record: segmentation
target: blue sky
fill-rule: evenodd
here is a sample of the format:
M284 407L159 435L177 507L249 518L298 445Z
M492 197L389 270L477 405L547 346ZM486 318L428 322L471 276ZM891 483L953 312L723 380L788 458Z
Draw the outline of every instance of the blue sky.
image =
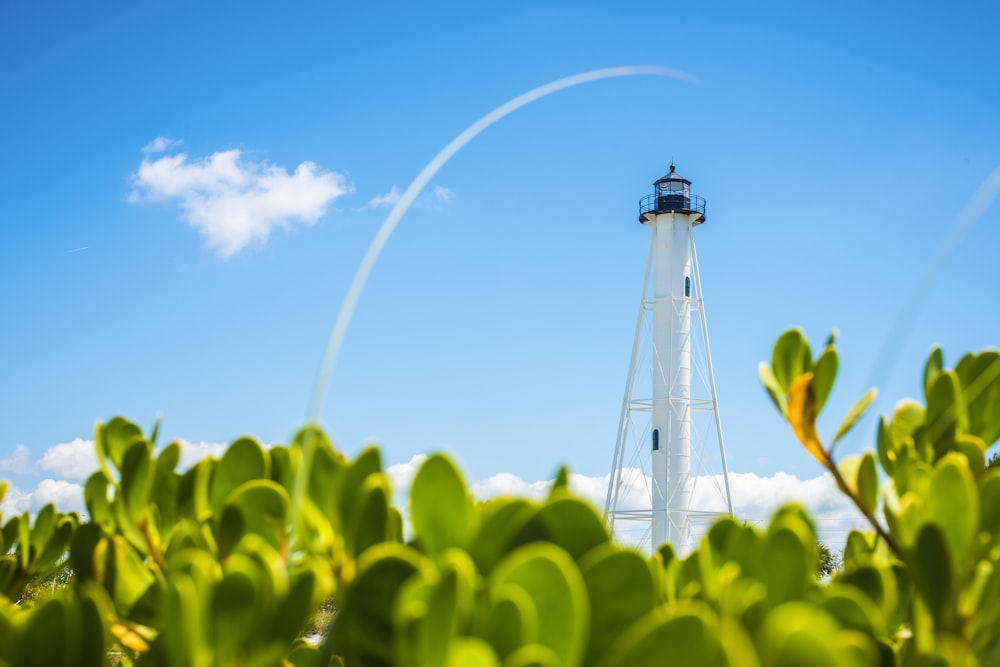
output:
M392 465L441 448L457 455L473 481L506 472L528 482L546 479L561 461L589 479L608 474L649 235L636 220L636 204L673 160L708 204L709 220L696 234L730 469L757 478L810 480L820 473L782 426L759 386L755 368L784 328L801 324L818 344L834 326L841 331L842 371L827 430L876 376L882 412L917 390L921 363L932 344L944 344L947 358L1000 342L1000 319L992 297L1000 206L990 206L919 300L923 310L892 348L900 358L891 374L878 361L902 305L959 210L1000 162L998 10L985 3L692 3L673 6L650 2L362 3L106 3L13 3L0 11L2 109L0 179L0 473L13 481L23 505L41 502L44 479L70 495L80 475L66 444L90 438L94 422L121 413L147 426L162 414L164 436L209 445L250 433L267 442L285 441L303 421L326 338L352 274L388 208L377 204L405 187L442 146L487 111L535 86L586 70L623 65L658 65L688 72L698 83L644 75L594 82L543 98L490 128L451 160L404 219L372 275L344 344L320 420L348 453L375 439ZM210 157L229 162L241 184L232 197L212 198ZM847 452L872 442L870 418L843 445ZM247 213L268 238L233 232ZM166 157L158 178L141 171Z

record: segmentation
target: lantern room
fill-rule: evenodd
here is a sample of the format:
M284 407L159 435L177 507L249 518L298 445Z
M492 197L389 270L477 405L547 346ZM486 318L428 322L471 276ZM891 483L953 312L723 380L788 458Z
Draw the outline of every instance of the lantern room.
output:
M654 194L643 197L640 202L639 221L644 224L651 223L656 215L666 213L697 214L693 224L702 224L705 220L705 202L703 198L691 195L690 190L691 182L677 173L673 164L671 164L669 173L654 182Z

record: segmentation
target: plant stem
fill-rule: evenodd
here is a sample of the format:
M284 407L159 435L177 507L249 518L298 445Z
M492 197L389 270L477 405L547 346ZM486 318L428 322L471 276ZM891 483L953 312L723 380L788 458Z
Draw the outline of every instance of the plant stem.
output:
M838 468L832 457L832 452L827 452L829 462L828 469L831 472L841 491L850 498L855 505L875 530L879 537L884 540L886 544L889 548L898 558L903 559L903 555L895 542L888 533L868 510L864 507L855 493L848 485L840 473Z

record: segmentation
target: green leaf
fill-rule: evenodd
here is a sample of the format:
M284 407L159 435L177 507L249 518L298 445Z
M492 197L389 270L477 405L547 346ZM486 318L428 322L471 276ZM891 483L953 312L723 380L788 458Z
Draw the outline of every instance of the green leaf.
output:
M1000 435L1000 354L995 350L988 350L976 355L966 355L955 368L962 388L962 402L965 407L968 419L968 432L982 439L987 448L995 443Z
M458 575L453 569L439 578L436 582L412 577L401 592L395 609L398 634L403 638L398 645L399 664L432 667L443 667L451 641L455 634L457 621Z
M959 404L961 389L957 376L953 371L943 371L938 373L932 385L927 407L926 420L928 431L928 436L934 450L935 461L953 448L958 430L961 409Z
M1000 544L1000 473L992 472L983 479L980 488L981 514L981 529L991 535L994 544Z
M925 366L923 378L923 383L925 399L929 404L932 387L943 367L943 353L941 347L935 347L928 356Z
M845 667L849 665L873 664L876 656L874 644L862 635L860 641L870 654L861 659L853 655L854 647L844 645L844 639L856 635L842 633L835 620L819 606L800 602L792 602L775 609L765 618L758 641L762 664L786 667Z
M844 457L838 465L838 469L850 488L856 495L864 511L873 514L877 506L878 486L878 479L873 452L869 451L862 455L851 455Z
M429 555L435 556L445 549L465 546L474 528L474 510L471 496L460 473L449 458L439 453L426 459L417 472L410 493L410 509L415 541L422 545Z
M831 443L831 448L850 430L863 415L877 395L877 389L872 388L856 402L845 417L838 429Z
M404 583L415 575L428 576L433 571L427 559L414 549L397 543L383 543L369 548L357 562L358 574L345 593L331 637L333 651L348 665L391 665L396 653L397 633L393 619L393 611L397 597Z
M535 642L538 636L538 615L530 596L521 586L511 585L497 585L489 593L491 604L482 627L481 636L493 647L500 658L504 658L520 646Z
M565 663L561 663L557 655L549 647L539 644L529 644L521 647L507 656L503 663L504 667L560 667Z
M876 432L876 449L880 465L887 474L891 476L895 472L897 457L897 453L892 441L890 424L886 422L885 417L880 417Z
M635 552L622 550L611 544L605 544L591 551L581 562L581 570L591 605L591 628L584 663L588 665L595 664L627 629L654 609L655 600L652 573L644 558Z
M558 496L569 491L569 468L565 465L559 466L559 468L554 479L548 495L548 500L553 500Z
M762 383L773 403L780 413L787 418L787 399L786 392L780 386L775 376L772 368L764 362L760 362L758 369L759 376Z
M133 524L138 524L141 516L145 512L149 499L153 481L151 453L151 447L145 440L131 444L123 457L121 465L121 490L127 513Z
M244 483L255 480L265 480L269 478L269 464L267 453L257 441L248 437L242 437L233 442L227 449L216 466L211 486L210 499L211 506L214 512L219 512L231 492Z
M390 486L388 478L382 473L377 473L368 476L360 490L361 500L358 510L358 520L355 526L356 532L348 542L353 548L353 554L359 555L372 545L383 542L387 539L390 501Z
M772 367L774 376L783 394L787 394L792 383L798 376L811 370L812 366L812 357L808 342L800 329L791 329L782 334L776 342L772 354Z
M446 667L500 667L500 663L491 647L480 639L473 637L462 637L450 644L447 658Z
M521 533L530 532L537 526L541 526L548 540L565 550L573 559L578 559L593 548L610 541L610 537L604 522L592 505L580 499L572 497L563 497L556 500L547 502L528 522Z
M519 498L495 498L485 502L479 509L481 527L471 547L470 552L479 571L485 575L490 573L503 556L514 546L518 546L514 542L526 524L538 509L537 505L527 500Z
M896 454L895 460L899 461L899 454L908 441L912 440L918 428L924 424L926 412L922 405L911 399L905 399L900 401L895 405L889 428L891 448Z
M805 594L806 589L815 581L815 568L816 558L814 544L810 544L812 537L789 521L781 525L770 529L764 545L763 561L767 565L761 573L761 580L767 589L767 596L772 606L786 601L801 599Z
M977 486L966 459L962 454L953 453L945 456L937 465L931 483L929 506L931 516L946 537L953 563L960 572L970 557L979 527L979 512L980 504Z
M833 583L827 588L825 596L821 599L820 604L824 610L830 613L844 627L860 631L875 637L882 637L886 635L886 629L885 620L879 608L871 598L853 586L839 583Z
M37 551L33 569L39 574L46 575L61 561L66 554L76 528L76 521L68 517L63 517L44 542L33 546Z
M268 479L256 479L244 483L232 491L226 501L226 506L235 508L241 513L245 532L260 535L278 552L284 551L286 541L290 507L290 500L284 487Z
M918 534L915 552L910 562L916 587L934 621L937 630L944 631L953 629L955 620L954 597L955 593L953 581L954 573L953 566L944 534L936 524L924 524Z
M120 469L125 453L132 444L145 441L141 429L135 424L121 417L114 417L106 424L97 424L95 438L97 451L102 467L106 467L103 458L108 457L115 467Z
M708 611L700 607L690 606L686 610L674 614L658 609L648 614L623 634L599 664L602 667L632 667L640 665L688 665L702 667L723 667L729 664L718 636L717 622Z
M20 651L21 656L29 658L24 662L37 665L56 666L75 664L79 647L79 628L73 621L71 611L60 599L50 599L31 613L21 634Z
M813 368L813 391L817 415L821 412L830 394L838 373L838 356L835 347L828 346L821 355Z
M551 544L539 542L520 547L501 561L490 576L490 586L513 585L522 587L532 599L538 618L538 643L549 647L564 665L576 665L582 659L588 635L590 611L584 582L576 565L566 552Z

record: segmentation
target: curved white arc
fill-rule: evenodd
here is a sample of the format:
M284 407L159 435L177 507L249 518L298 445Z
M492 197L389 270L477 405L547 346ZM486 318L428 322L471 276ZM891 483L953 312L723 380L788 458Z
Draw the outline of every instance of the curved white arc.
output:
M626 66L594 70L563 78L536 88L512 99L486 114L454 138L430 161L410 184L388 215L368 248L349 287L330 335L310 404L307 418L310 423L318 419L329 377L335 364L344 337L357 303L368 277L384 246L402 217L426 185L456 152L485 129L519 108L555 92L581 84L608 78L639 75L654 75L670 77L694 83L697 79L682 71L656 66Z

